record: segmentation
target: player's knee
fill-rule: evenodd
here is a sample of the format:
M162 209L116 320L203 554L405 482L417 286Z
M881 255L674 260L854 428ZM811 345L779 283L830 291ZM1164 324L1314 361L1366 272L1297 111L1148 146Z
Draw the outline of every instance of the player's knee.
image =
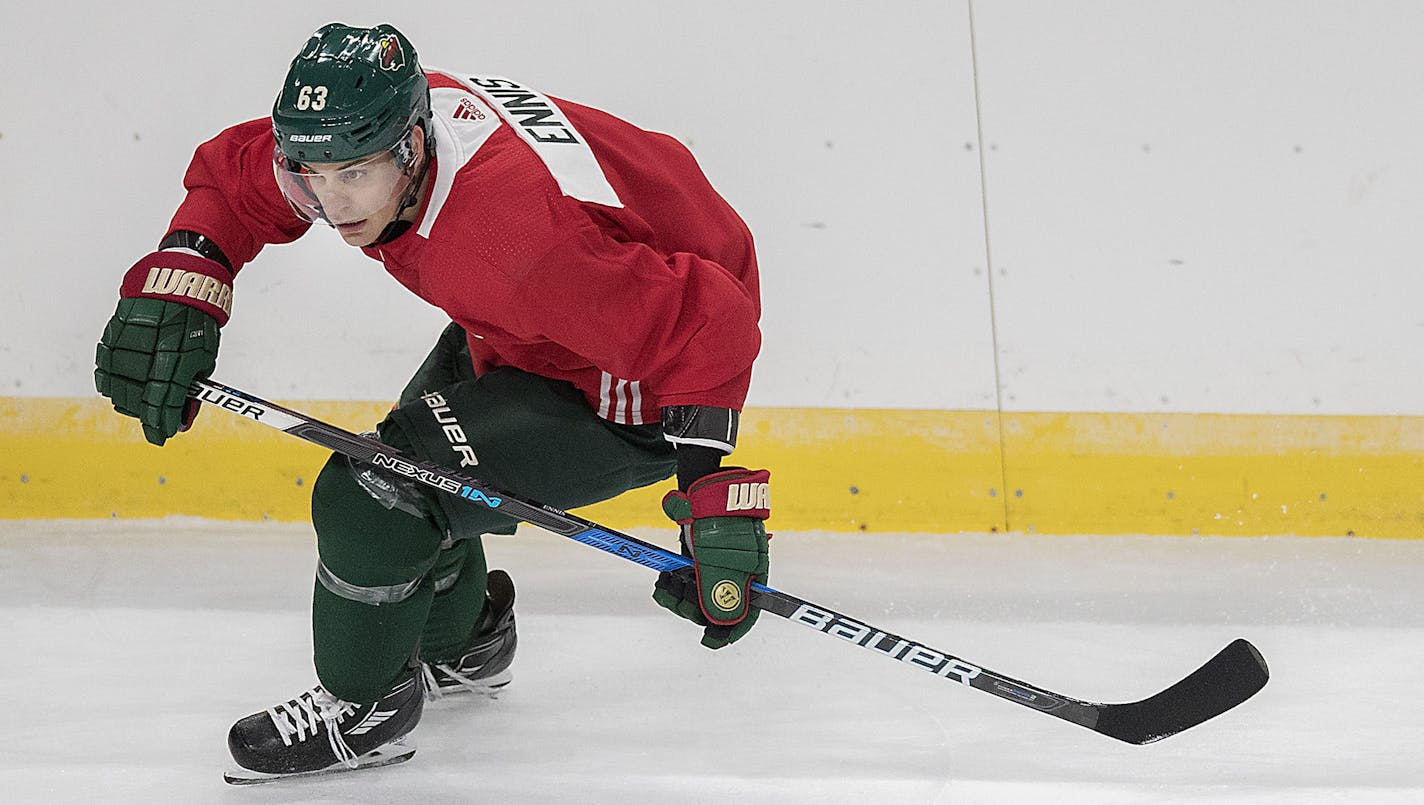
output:
M353 514L352 503L365 503L360 499L368 497L356 482L350 471L346 457L335 453L330 456L320 472L313 486L311 496L311 511L313 522L319 537L324 532L340 531Z
M381 584L416 579L429 567L445 534L420 511L424 503L418 494L398 488L397 479L378 476L371 465L348 462L344 456L334 455L322 469L312 490L312 518L318 540L318 551L323 565L344 579L357 584Z

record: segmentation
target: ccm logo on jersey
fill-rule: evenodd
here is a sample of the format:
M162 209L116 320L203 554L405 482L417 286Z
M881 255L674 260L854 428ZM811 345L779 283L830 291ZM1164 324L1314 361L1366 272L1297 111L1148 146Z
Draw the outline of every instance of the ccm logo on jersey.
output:
M728 484L727 489L728 496L726 508L728 512L758 509L769 510L769 483L743 482Z
M454 416L445 398L437 392L432 392L421 397L430 409L435 419L442 427L442 431L453 451L461 457L460 467L479 465L473 449L469 444L463 429Z

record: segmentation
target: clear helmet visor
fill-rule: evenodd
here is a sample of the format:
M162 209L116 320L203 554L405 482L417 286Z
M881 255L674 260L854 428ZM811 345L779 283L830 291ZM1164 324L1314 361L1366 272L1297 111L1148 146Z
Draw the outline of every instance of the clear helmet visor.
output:
M299 163L288 159L275 147L273 157L275 178L282 193L296 213L306 220L331 225L350 224L365 220L395 202L410 186L412 179L392 148L355 161L343 163Z

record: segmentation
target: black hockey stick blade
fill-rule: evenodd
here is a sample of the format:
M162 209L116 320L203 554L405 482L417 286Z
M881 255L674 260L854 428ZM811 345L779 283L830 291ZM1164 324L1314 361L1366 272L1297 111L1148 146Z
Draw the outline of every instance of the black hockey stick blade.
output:
M1092 727L1095 731L1129 743L1141 745L1161 740L1221 714L1245 701L1261 689L1269 680L1269 672L1262 654L1246 639L1237 639L1194 672L1173 686L1147 699L1130 703L1101 705L1098 723Z

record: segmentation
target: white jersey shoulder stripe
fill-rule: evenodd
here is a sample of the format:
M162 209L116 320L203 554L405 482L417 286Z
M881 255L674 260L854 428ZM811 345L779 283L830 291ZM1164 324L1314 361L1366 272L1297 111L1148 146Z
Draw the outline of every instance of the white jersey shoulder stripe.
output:
M543 161L564 195L582 201L619 208L624 206L602 169L584 137L551 99L539 92L510 79L498 76L469 76L441 71L457 80L497 112Z
M418 229L418 235L427 238L452 188L455 176L501 124L498 116L482 101L465 90L453 88L432 88L431 93L432 121L435 137L435 151L438 166L429 204Z

